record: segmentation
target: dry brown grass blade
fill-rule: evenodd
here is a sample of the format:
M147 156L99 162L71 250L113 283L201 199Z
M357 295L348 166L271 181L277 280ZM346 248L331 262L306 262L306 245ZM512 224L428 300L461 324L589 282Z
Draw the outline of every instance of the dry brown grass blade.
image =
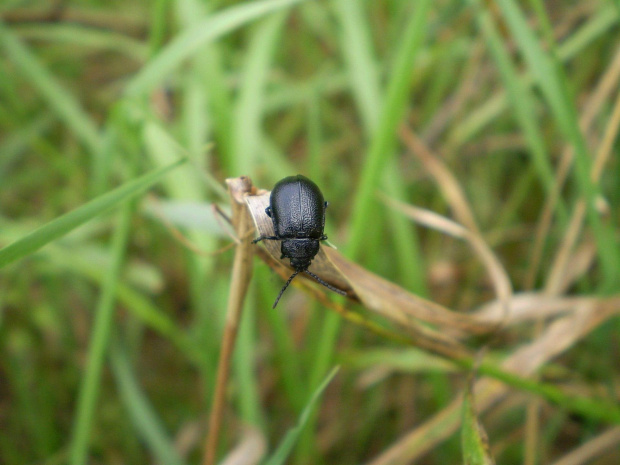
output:
M596 252L595 247L588 247L591 251L590 258L583 253L586 243L573 252L582 230L586 211L585 201L579 200L576 204L560 246L557 251L545 285L545 294L559 295L587 270ZM562 187L568 176L574 155L571 147L567 147L564 151L557 169L556 181L552 192L545 203L536 230L530 265L524 284L525 289L532 288L540 266L545 242L550 230L555 207L559 199ZM593 138L589 134L596 115L615 89L620 78L620 49L618 49L612 62L603 76L585 107L580 120L580 128L589 140ZM595 183L611 151L611 145L614 139L618 124L619 98L616 105L592 168L592 176ZM528 408L526 435L526 465L534 464L539 433L537 414L539 409L537 402L532 402ZM538 322L534 331L536 335L540 332L541 326Z
M543 365L569 348L603 322L611 317L620 313L620 296L608 299L592 299L582 305L579 310L558 319L548 326L536 340L520 348L502 363L502 368L522 376L531 376ZM405 435L367 465L401 465L410 464L451 436L458 429L460 422L459 412L461 405L460 396L448 406L421 425ZM476 404L480 414L488 409L510 391L510 387L497 380L483 378L475 383Z
M397 323L406 325L410 322L417 320L432 324L444 329L452 329L471 334L486 333L495 329L496 325L490 324L477 318L450 310L443 306L410 293L397 285L349 261L331 249L328 253L332 261L350 282L362 304L375 313Z
M545 240L550 230L555 207L559 199L561 191L570 171L574 154L571 147L567 147L563 152L557 169L555 186L552 193L546 201L541 213L535 236L530 269L525 285L526 290L531 288L539 267ZM620 47L610 65L604 74L588 102L584 107L579 125L584 134L589 134L596 116L603 104L607 102L612 94L617 88L620 77ZM575 234L571 225L566 234ZM558 260L562 260L566 252L561 251ZM558 279L554 276L553 285L557 285ZM558 273L562 272L558 265L556 269ZM578 214L580 213L573 213L573 217ZM570 245L566 239L566 245ZM573 219L573 223L578 222Z
M586 209L585 200L580 199L577 203L571 219L570 224L552 267L548 284L549 292L554 292L562 287L566 271L569 267L567 265L572 255L571 253L577 241L585 219ZM592 168L591 177L594 182L598 182L605 165L608 161L613 149L614 142L620 129L620 93L618 93L611 116L607 124L603 138L596 154Z
M349 261L333 250L325 250L332 262L337 268L350 282L361 304L374 313L390 321L407 334L413 337L415 345L450 358L460 358L469 356L467 350L457 339L445 332L439 331L423 325L422 322L431 323L439 327L447 328L466 333L481 333L488 332L493 329L487 325L473 320L467 316L453 312L433 302L421 298Z
M228 379L231 359L240 321L244 302L252 273L252 265L253 251L249 232L253 229L252 222L245 204L245 196L254 191L251 180L246 177L240 177L226 180L232 204L232 223L237 235L241 239L236 248L223 338L218 365L216 383L211 410L202 465L211 465L215 463L219 434L223 420L223 410L225 403L225 392Z
M583 465L590 462L595 458L608 452L610 449L618 447L620 443L620 427L616 427L610 429L603 433L597 436L575 449L559 460L552 463L552 465Z
M513 290L512 285L507 273L499 260L483 238L477 225L473 211L457 179L439 157L433 153L421 139L413 132L403 127L400 132L401 138L407 146L423 164L426 170L432 175L452 210L454 215L464 226L459 225L434 213L408 206L394 200L389 200L390 203L398 208L413 219L427 226L464 239L468 241L483 263L494 286L497 297L503 305L507 314Z
M425 168L434 178L458 221L471 231L480 233L473 212L457 179L450 171L444 163L435 155L431 151L417 135L403 126L400 131L400 136L403 141L416 157L421 161Z
M455 237L468 241L474 251L478 256L485 267L493 285L498 298L504 307L505 311L505 317L508 318L508 312L512 295L512 285L507 273L499 260L488 245L478 233L469 230L457 223L433 212L423 209L404 204L395 200L384 197L384 199L387 204L396 208L417 223Z
M485 55L484 52L485 48L482 40L478 40L473 46L469 58L468 62L464 69L464 73L461 77L459 86L446 101L434 114L424 130L423 135L424 139L432 143L438 139L446 130L450 122L452 122L459 113L464 111L465 106L476 94L476 89L478 89L481 81L485 81L490 69L480 65Z
M242 429L242 436L236 445L218 465L256 465L260 463L264 456L267 450L267 442L265 437L259 429L251 426L247 426Z
M563 313L573 312L593 299L585 297L561 297L551 296L541 292L527 292L514 295L510 302L509 312L507 317L500 301L494 301L486 303L472 313L482 320L490 322L502 323L507 326L524 322L543 320L557 316Z

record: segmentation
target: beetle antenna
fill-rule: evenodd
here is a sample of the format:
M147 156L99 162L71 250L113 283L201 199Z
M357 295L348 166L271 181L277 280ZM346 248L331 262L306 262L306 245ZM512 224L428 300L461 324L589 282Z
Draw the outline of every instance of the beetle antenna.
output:
M306 268L305 273L306 273L315 279L315 280L329 289L341 295L346 296L347 294L346 292L340 289L336 288L324 281L316 275L308 270Z
M272 309L275 309L281 297L288 286L293 279L299 272L300 271L295 271L289 278L281 290L275 301L274 305L273 305Z

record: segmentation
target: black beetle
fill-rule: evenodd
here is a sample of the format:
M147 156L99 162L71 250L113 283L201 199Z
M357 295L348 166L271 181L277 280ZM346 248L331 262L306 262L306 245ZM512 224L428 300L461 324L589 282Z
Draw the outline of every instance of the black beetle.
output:
M281 258L289 258L291 266L295 270L281 290L273 306L274 310L282 295L292 280L299 272L304 272L329 289L345 296L345 292L330 285L308 270L312 260L319 251L319 242L328 238L324 233L325 213L328 203L324 201L324 197L316 184L302 175L288 176L275 184L270 196L270 204L265 210L267 215L272 218L275 236L262 236L254 240L253 244L263 240L281 240Z

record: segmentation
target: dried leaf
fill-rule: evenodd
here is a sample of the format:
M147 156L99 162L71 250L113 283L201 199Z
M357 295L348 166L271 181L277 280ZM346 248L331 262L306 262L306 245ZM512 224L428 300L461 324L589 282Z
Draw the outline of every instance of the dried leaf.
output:
M257 427L245 426L242 431L242 438L218 465L252 465L259 464L263 458L267 450L267 443L264 435Z
M620 296L608 299L592 299L574 312L560 318L552 323L537 339L517 350L502 363L502 368L522 376L531 376L543 365L569 348L603 322L615 315L620 314ZM451 436L458 429L461 402L457 399L428 420L408 433L377 457L366 464L368 465L404 465L412 462ZM475 395L479 412L483 412L511 391L509 386L497 380L485 378L475 382L473 391Z

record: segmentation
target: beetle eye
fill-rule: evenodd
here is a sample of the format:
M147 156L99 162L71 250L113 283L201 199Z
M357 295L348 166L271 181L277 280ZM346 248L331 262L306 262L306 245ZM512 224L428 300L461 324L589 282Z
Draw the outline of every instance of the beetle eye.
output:
M272 214L271 213L271 206L269 206L265 209L265 213L271 218Z

